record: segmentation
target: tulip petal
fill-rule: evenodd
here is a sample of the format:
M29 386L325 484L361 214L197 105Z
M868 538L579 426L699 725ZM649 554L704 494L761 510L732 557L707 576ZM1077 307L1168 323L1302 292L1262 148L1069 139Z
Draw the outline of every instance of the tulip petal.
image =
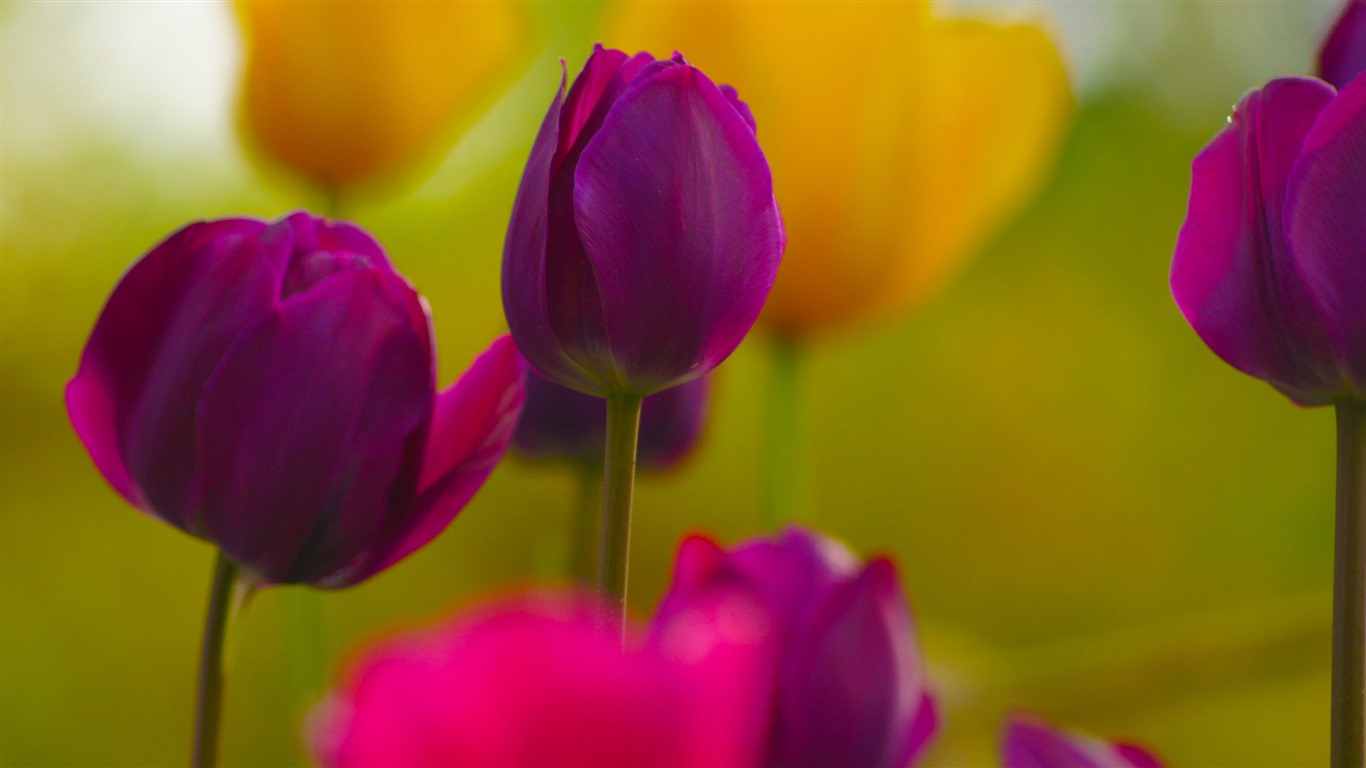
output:
M547 113L533 145L515 200L505 244L501 284L505 317L522 354L533 367L551 380L586 391L601 388L593 376L574 363L560 344L551 321L547 293L548 208L552 171L558 138L558 125L565 94L565 77L562 73L560 88Z
M716 366L734 350L756 319L776 275L783 241L769 170L752 130L730 101L700 71L678 64L638 77L615 104L584 150L575 173L574 209L576 222L595 275L613 358L622 388L642 394L692 378Z
M66 403L74 428L104 476L131 504L193 533L200 533L190 524L188 491L193 471L193 422L199 390L227 349L247 325L271 309L288 249L274 249L265 254L257 237L267 226L254 220L229 219L189 225L156 247L130 269L110 297L84 351L78 372L66 388Z
M576 78L565 100L561 113L554 169L558 169L576 146L584 144L579 138L595 133L618 96L643 68L655 60L649 53L640 53L633 56L596 44L582 71Z
M1322 320L1342 368L1345 387L1359 398L1366 398L1366 77L1358 77L1324 108L1304 144L1304 153L1290 181L1287 199L1287 229L1296 267L1316 305L1322 309Z
M413 447L414 434L424 430L433 402L430 340L412 330L410 315L422 309L416 293L399 278L376 270L342 272L299 295L244 333L204 388L196 423L196 457L203 529L227 554L268 581L286 583L305 579L318 585L366 549L388 512L392 484Z
M1187 215L1177 240L1170 283L1177 305L1205 343L1231 366L1272 383L1298 401L1308 403L1335 378L1322 364L1333 357L1318 314L1294 268L1285 241L1281 216L1288 180L1304 139L1322 109L1334 96L1332 89L1316 79L1283 78L1243 97L1227 127L1193 160L1191 191Z
M377 269L392 273L394 269L379 243L361 228L349 222L323 219L302 211L292 214L271 228L264 238L289 237L292 244L290 262L282 287L282 299L306 290L327 277L342 271L357 269Z
M921 703L922 673L918 659L912 658L916 648L911 620L892 564L885 560L873 560L858 579L840 586L811 613L793 635L793 646L784 662L779 695L779 729L775 734L771 762L778 765L879 766L899 768L899 759L915 749L906 743L916 732L915 728L898 728L898 724L914 724ZM886 671L895 669L900 679L889 678Z
M391 514L384 523L371 554L353 570L341 575L327 586L345 586L363 580L405 558L443 531L476 493L504 455L511 440L524 400L525 365L510 336L503 336L494 341L456 382L437 396L431 426L427 436L416 503Z
M1113 744L1102 740L1063 731L1033 717L1016 715L1009 720L1002 736L1001 748L1002 768L1161 768L1161 762L1145 749L1131 744Z
M1343 10L1327 36L1319 53L1318 70L1319 76L1340 90L1366 70L1366 0L1349 0L1344 5Z

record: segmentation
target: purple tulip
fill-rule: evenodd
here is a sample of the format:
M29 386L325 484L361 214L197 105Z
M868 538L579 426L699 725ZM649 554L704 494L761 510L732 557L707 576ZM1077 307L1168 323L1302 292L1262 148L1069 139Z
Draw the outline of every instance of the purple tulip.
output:
M575 391L551 382L532 370L528 370L526 381L526 403L513 440L514 448L529 459L563 459L582 464L600 464L604 459L606 405L603 399ZM703 377L643 399L638 444L638 466L644 470L663 471L672 468L684 459L696 445L703 431L710 397L710 377Z
M1131 744L1110 742L1057 729L1042 720L1030 716L1016 715L1009 720L1002 734L1001 747L1002 768L1161 768L1161 761L1144 748Z
M1366 0L1349 0L1344 5L1343 10L1327 36L1319 53L1318 72L1319 76L1339 89L1345 88L1348 83L1366 70Z
M690 537L680 548L673 585L659 607L653 630L662 647L699 645L698 626L710 626L718 644L737 636L752 645L753 630L736 624L734 606L758 604L767 620L760 651L749 666L760 670L759 732L768 734L762 763L771 766L855 766L899 768L913 761L936 730L936 710L928 692L910 611L891 562L878 558L864 565L838 542L799 528L790 528L777 537L751 541L726 552L706 537Z
M1317 79L1280 78L1242 98L1227 127L1195 157L1187 216L1177 241L1171 276L1173 294L1186 319L1214 352L1239 370L1267 381L1302 405L1318 405L1366 397L1366 195L1366 77L1358 77L1339 92Z
M438 534L474 494L507 448L522 403L524 366L510 337L499 338L453 386L437 394L431 321L425 301L396 273L378 244L358 226L297 213L272 224L247 218L191 223L132 265L106 303L65 396L73 427L108 482L134 506L220 547L226 555L266 582L338 587L354 584L397 562Z
M723 361L742 340L758 316L775 278L785 239L768 166L758 144L751 113L729 86L717 86L680 56L658 61L643 52L634 56L597 46L566 97L564 79L535 140L513 209L503 260L503 299L510 330L530 364L552 381L589 394L649 394L699 377Z

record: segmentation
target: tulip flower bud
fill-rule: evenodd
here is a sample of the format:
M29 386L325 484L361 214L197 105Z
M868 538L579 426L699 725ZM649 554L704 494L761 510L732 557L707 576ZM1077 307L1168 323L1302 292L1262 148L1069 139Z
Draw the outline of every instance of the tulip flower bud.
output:
M552 382L529 369L526 380L526 403L513 440L513 446L523 456L533 459L562 459L581 464L600 465L604 458L606 408L604 399L577 392ZM710 377L703 377L643 399L639 435L637 465L642 470L665 471L680 463L697 444L705 424L711 387Z
M1009 720L1002 734L1000 747L1002 768L1161 768L1162 764L1156 757L1142 747L1124 743L1114 743L1057 729L1037 718L1018 715Z
M502 286L505 311L513 337L530 364L551 381L589 394L650 394L701 376L724 360L739 344L759 314L776 274L784 239L768 166L756 138L752 116L731 87L717 86L680 56L658 62L644 52L633 56L597 46L567 96L563 80L533 146L512 213L504 254Z
M1236 107L1228 126L1194 158L1187 216L1177 239L1171 274L1172 293L1183 314L1209 348L1235 368L1266 381L1303 406L1366 399L1366 193L1366 77L1359 76L1338 92L1318 79L1280 78L1246 95Z
M719 642L738 633L730 611L717 605L760 605L766 630L756 664L765 670L757 702L762 732L768 735L761 765L819 765L900 768L910 763L928 742L936 728L935 708L927 689L909 608L890 561L879 559L863 564L838 542L799 528L790 528L775 538L754 540L726 552L704 537L689 538L680 548L673 583L653 622L657 642L664 648L697 646L698 615L717 617L710 622Z
M1340 15L1332 27L1319 52L1318 69L1319 76L1340 90L1345 88L1348 83L1366 70L1366 0L1347 0Z
M246 218L191 223L134 263L108 299L65 394L72 425L104 477L130 504L220 547L226 555L265 582L340 587L354 584L397 562L438 534L481 485L507 447L522 403L524 366L509 337L496 341L453 386L437 394L431 321L426 303L393 268L377 242L357 226L297 213L272 224Z
M510 67L528 46L527 21L522 4L500 0L472 3L438 2L353 2L277 0L238 0L236 7L246 42L246 62L240 97L241 125L246 138L267 157L334 197L361 185L384 181L411 166L454 130L469 122L515 72Z
M584 601L550 595L501 602L467 614L429 632L391 640L367 652L342 686L311 718L309 739L322 765L343 768L369 766L424 766L532 768L546 766L752 766L751 734L744 732L737 708L746 698L726 666L705 658L686 662L665 657L651 646L622 648L620 635L608 630L607 610Z

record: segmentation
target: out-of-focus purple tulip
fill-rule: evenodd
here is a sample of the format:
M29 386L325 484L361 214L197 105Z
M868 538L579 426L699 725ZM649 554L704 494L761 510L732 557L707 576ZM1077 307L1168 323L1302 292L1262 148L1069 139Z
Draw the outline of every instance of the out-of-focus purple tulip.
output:
M1161 761L1144 748L1132 744L1111 742L1058 729L1037 718L1017 714L1008 721L1003 731L1000 745L1002 768L1161 768Z
M605 609L583 600L541 596L495 604L425 633L395 639L366 652L337 693L311 718L310 740L323 766L370 766L533 767L552 766L696 766L700 768L753 765L756 740L740 710L750 699L743 670L734 670L725 656L678 659L632 641L626 653Z
M1319 76L1339 89L1345 88L1347 84L1366 70L1366 0L1348 0L1344 5L1343 10L1327 36L1319 53L1318 70Z
M645 52L632 56L597 46L566 96L563 80L532 148L514 206L505 247L502 282L504 306L511 332L529 363L550 380L582 392L650 394L701 376L724 360L742 340L758 316L775 278L785 239L768 166L756 138L753 118L732 87L716 85L679 55L658 62Z
M510 441L523 398L523 363L509 336L496 341L453 386L437 394L431 321L426 303L393 268L377 242L355 225L297 213L272 224L246 218L193 223L166 239L130 268L107 301L66 392L67 410L77 433L105 478L130 504L220 547L226 555L265 582L338 587L352 585L399 561L443 530L489 475Z
M1366 206L1366 77L1358 77L1339 92L1321 81L1307 78L1281 78L1243 97L1226 127L1194 160L1188 212L1176 245L1171 277L1173 296L1187 320L1211 349L1235 368L1267 381L1302 405L1318 405L1366 397Z
M528 370L526 382L526 403L513 440L514 450L531 459L562 459L583 464L600 464L604 459L606 404L602 398L584 394L553 383L532 370ZM710 377L703 377L644 398L639 429L638 468L664 472L684 459L696 445L703 431L710 397Z
M936 730L936 711L928 691L909 607L891 562L878 558L865 565L838 542L794 526L776 537L753 540L725 552L709 539L698 536L686 540L680 549L672 586L661 605L652 629L662 648L688 647L699 642L699 627L709 627L720 643L739 634L728 617L736 612L729 607L751 603L761 606L768 622L758 652L748 652L750 668L760 670L759 731L768 735L761 764L772 766L855 766L899 768L913 761Z

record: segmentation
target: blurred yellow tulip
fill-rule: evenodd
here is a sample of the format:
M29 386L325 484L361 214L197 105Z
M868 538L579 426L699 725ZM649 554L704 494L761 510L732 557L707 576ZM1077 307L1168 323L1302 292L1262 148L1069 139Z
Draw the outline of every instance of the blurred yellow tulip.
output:
M718 81L734 85L755 114L761 144L769 158L788 231L788 249L763 317L770 332L797 341L818 332L909 310L933 295L977 247L1028 199L1051 169L1072 105L1065 71L1053 42L1036 26L936 17L927 3L763 3L630 2L610 8L604 42L610 46L667 54L677 49Z
M251 144L331 197L385 179L410 167L478 113L515 72L509 69L528 47L529 29L524 4L509 2L415 2L404 0L238 0L236 7L248 49L240 99L241 128Z

